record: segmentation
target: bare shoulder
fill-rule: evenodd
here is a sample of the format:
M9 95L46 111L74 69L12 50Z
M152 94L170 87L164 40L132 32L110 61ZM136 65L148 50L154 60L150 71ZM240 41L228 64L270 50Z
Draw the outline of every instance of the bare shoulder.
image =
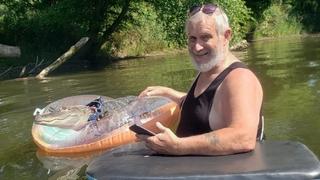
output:
M261 89L261 85L260 82L257 77L251 70L244 68L239 68L235 69L229 73L223 83L223 84L226 88L230 87L230 88L234 87L238 87L238 88L242 87L249 88L256 88Z
M257 77L251 70L244 68L237 68L230 72L222 83L220 89L221 97L226 98L234 97L233 100L238 100L242 102L245 101L247 102L251 100L256 101L254 102L259 103L262 101L263 93L262 87Z
M263 93L261 85L257 77L251 70L243 68L237 68L230 72L224 80L219 88L217 95L217 106L222 118L228 123L228 126L237 127L241 127L241 129L246 129L253 134L256 133L256 129L259 120L259 116L261 108L263 97ZM254 128L251 126L254 125Z

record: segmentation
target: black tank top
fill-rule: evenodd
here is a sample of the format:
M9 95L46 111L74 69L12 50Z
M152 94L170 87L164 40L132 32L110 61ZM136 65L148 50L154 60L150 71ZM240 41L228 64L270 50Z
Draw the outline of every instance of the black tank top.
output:
M214 79L206 90L201 94L197 97L194 97L194 92L199 76L196 79L188 93L183 103L182 109L181 111L180 122L177 129L177 135L180 137L185 137L193 135L201 134L206 133L212 131L209 124L209 116L213 102L213 99L215 95L216 91L219 86L223 81L228 74L234 69L239 68L247 68L247 66L240 62L235 62L225 69Z

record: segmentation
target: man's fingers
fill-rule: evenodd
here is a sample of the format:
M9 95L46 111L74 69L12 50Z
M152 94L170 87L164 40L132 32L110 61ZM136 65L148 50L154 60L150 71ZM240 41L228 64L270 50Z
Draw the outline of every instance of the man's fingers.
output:
M151 90L152 92L154 88L155 87L151 86L149 87L148 87L140 93L138 97L152 96L150 95L152 95Z
M138 97L143 97L147 96L147 91L145 90L139 94Z
M165 132L167 128L160 123L161 122L156 122L156 125L159 130L161 130L161 132Z

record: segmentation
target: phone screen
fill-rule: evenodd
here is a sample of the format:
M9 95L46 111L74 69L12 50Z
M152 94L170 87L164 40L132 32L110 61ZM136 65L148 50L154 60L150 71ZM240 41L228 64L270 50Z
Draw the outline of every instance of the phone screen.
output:
M133 125L128 128L138 134L147 135L151 136L155 135L155 133L143 127L136 124Z

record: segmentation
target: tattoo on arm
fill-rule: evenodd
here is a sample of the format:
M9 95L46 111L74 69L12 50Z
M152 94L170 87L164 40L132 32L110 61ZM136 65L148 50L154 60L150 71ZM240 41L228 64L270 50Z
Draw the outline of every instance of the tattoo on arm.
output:
M218 137L219 136L217 136L213 133L209 133L205 134L205 136L210 144L216 146L220 141Z

